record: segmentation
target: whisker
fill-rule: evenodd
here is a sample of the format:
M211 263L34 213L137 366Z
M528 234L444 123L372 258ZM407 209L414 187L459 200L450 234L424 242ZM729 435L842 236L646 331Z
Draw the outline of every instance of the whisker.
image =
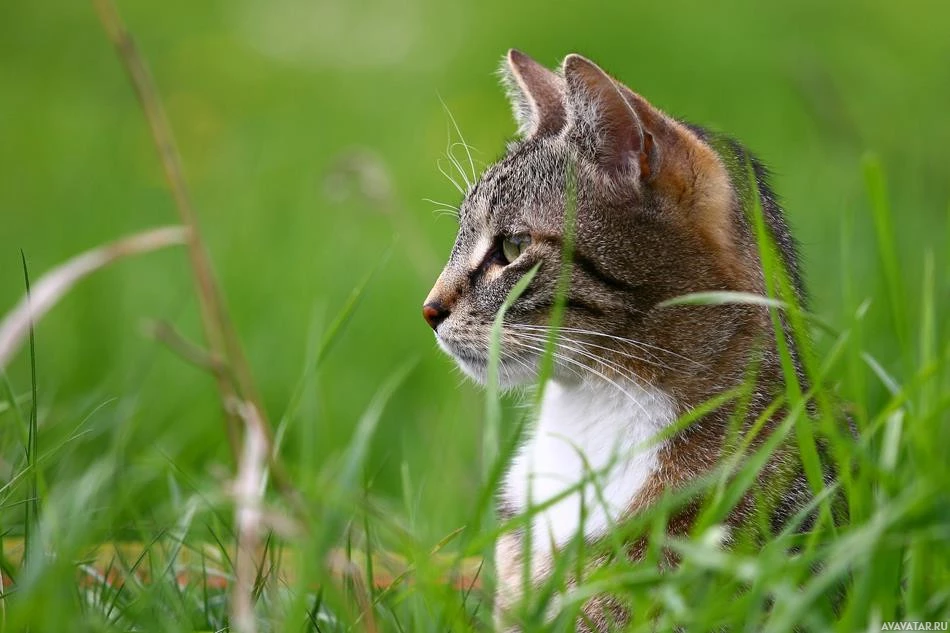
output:
M446 134L447 138L445 151L445 155L455 169L455 170L465 184L467 189L470 189L472 185L459 162L455 157L452 148L453 142L451 129L447 123L447 129ZM451 114L446 110L451 119ZM445 107L444 101L442 106Z
M597 376L607 382L619 391L641 410L644 414L648 413L642 403L640 402L622 386L604 373L594 368L584 364L562 353L554 352L554 356L572 364L584 370ZM543 352L545 350L538 350Z
M643 357L618 349L584 341L564 335L563 331L559 331L559 339L585 346L591 347L608 351L636 360L674 371L675 369L659 360L656 354L647 349L638 349L648 355L650 358ZM547 339L548 328L542 328L531 326L522 326L515 324L509 325L514 329L523 329L533 333L544 332L543 339Z
M472 174L473 182L477 180L477 175L471 153L458 124L447 105L439 94L439 99L455 130L464 148L465 148Z
M452 144L453 153L455 148L461 146L465 150L470 163L470 167L474 176L478 174L474 159L470 152L474 151L478 154L478 150L462 139L453 143ZM477 161L482 165L484 165L483 161Z
M532 372L533 368L529 365L523 359L519 358L512 353L501 349L499 349L502 358L506 358L510 360L518 363L525 368L528 372Z
M448 202L442 202L438 200L434 200L431 198L423 198L422 201L427 202L443 209L448 209L455 212L456 214L460 213L459 208L453 204L449 204Z
M596 355L576 345L569 344L577 341L562 338L557 341L558 346L577 353L583 356L615 370L620 374L627 378L634 378L637 376L630 369L618 363ZM539 343L546 343L547 339L543 337L531 335L521 335L527 337L527 340L533 341Z
M530 345L519 339L516 336L506 340L512 343L519 345L522 347L544 354L546 350L540 347ZM566 367L562 365L564 369L571 372L575 377L580 378L581 374L573 367ZM561 361L560 360L570 361L574 360L562 355L559 359L557 352L554 355L555 360ZM579 364L582 368L585 366Z
M591 348L598 349L617 354L621 356L672 371L677 371L673 367L657 359L656 355L646 350L642 350L651 357L648 358L624 351L616 348L608 347L562 335L559 340L581 346L585 348ZM546 336L542 339L546 340Z
M559 327L559 331L598 336L607 338L642 348L649 348L681 359L701 368L706 368L705 364L662 347L639 341L614 335L581 328L565 327ZM510 327L517 327L527 329L531 329L549 331L549 327L523 324L511 324Z
M446 171L442 165L442 161L440 158L437 162L437 166L440 172L445 177L452 183L462 196L466 195L466 190Z
M603 379L617 389L621 394L625 396L642 411L645 415L649 414L643 404L619 384L601 372L578 361L556 351L553 351L552 358L571 363ZM514 339L513 342L543 354L547 350Z
M568 336L561 336L559 339L588 348L603 350L622 357L641 362L655 367L673 372L683 373L687 370L680 369L673 366L660 360L657 355L649 350L644 350L635 348L647 355L648 357L638 355L625 350L613 347L609 347L586 341L582 341Z
M624 367L618 363L598 356L580 347L564 344L570 339L560 339L557 344L566 349L577 353L615 371L623 377L635 381L641 380L633 371L628 368ZM546 343L546 338L530 335L520 335L525 336L530 340L541 343Z
M437 207L432 210L432 212L438 219L445 216L449 216L457 221L459 220L459 216L458 212L453 209L446 208L442 207Z
M445 153L446 157L455 168L456 171L466 186L466 190L471 189L472 185L461 164L455 156L451 149L452 145L451 138L447 143Z

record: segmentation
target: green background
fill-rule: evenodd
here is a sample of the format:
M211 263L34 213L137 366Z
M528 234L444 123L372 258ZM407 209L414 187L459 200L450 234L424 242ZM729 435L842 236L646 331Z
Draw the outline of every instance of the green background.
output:
M584 53L670 114L729 132L765 159L800 242L815 313L835 325L845 322L864 297L885 295L860 160L869 151L879 154L887 174L905 280L913 294L918 289L924 252L932 250L943 279L947 280L950 122L950 4L943 2L620 2L616 3L242 0L119 3L157 81L178 139L204 235L271 418L279 419L304 368L308 344L342 307L352 290L391 251L286 432L286 459L331 459L350 438L358 418L384 380L412 358L419 361L386 410L372 445L373 487L383 495L397 494L403 463L420 489L420 509L440 509L423 528L442 535L460 522L477 488L482 396L437 349L419 307L451 246L455 225L424 198L457 204L460 196L436 166L456 139L443 100L482 166L500 155L515 126L495 73L505 51L514 45L553 67L568 52ZM89 3L20 1L0 7L0 312L15 304L24 289L18 249L25 251L33 278L82 250L131 232L177 221L150 138L129 83ZM127 473L164 492L169 460L184 479L215 476L229 460L214 382L141 334L146 319L168 319L189 337L200 341L200 326L183 249L123 262L83 282L37 328L41 448L60 444L90 412L80 435L61 450L50 472L67 478L108 447L121 446ZM886 306L871 305L867 326L873 354L900 376L896 342L873 332L891 331ZM30 386L26 354L21 354L8 372L18 392ZM354 158L377 177L361 183L340 173ZM19 450L4 414L0 414L4 456ZM855 248L845 261L840 246L846 232ZM943 311L950 293L945 286L936 290ZM3 461L0 479L10 477L10 462Z

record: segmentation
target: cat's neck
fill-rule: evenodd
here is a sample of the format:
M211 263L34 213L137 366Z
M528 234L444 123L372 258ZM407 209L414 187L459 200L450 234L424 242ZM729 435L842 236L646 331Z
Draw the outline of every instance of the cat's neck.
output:
M547 385L536 427L516 456L507 475L502 496L504 503L516 512L523 512L562 494L571 487L579 488L537 515L533 523L532 548L537 553L563 547L581 530L588 539L600 538L630 507L632 503L653 477L658 467L656 434L677 418L671 398L658 389L628 381L612 383L589 381L567 384L552 381Z

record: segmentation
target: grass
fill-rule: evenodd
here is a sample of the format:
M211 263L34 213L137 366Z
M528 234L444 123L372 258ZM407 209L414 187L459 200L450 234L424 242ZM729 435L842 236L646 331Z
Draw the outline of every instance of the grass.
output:
M468 57L457 54L445 74L391 79L376 71L305 72L269 65L225 35L213 42L199 29L224 23L224 8L175 8L192 18L171 27L150 7L127 7L170 94L170 118L184 129L182 146L212 254L262 391L261 408L282 413L274 430L275 465L285 468L294 493L271 484L258 500L263 530L243 571L234 548L237 504L230 485L236 465L221 424L214 380L135 334L139 314L158 314L195 339L201 328L180 260L160 259L104 272L64 300L36 330L36 344L3 374L0 395L0 567L4 576L0 630L233 631L231 592L242 572L248 580L254 628L263 631L490 631L491 566L479 562L500 533L524 526L530 514L499 525L489 513L493 491L526 417L508 400L460 386L431 346L415 313L427 284L414 262L442 257L420 249L447 242L452 226L430 227L407 210L413 194L450 197L404 164L408 149L434 158L444 143L445 117L430 84L447 85L446 102L478 146L495 147L508 116L486 73L502 50L526 32L517 24L538 9L483 7L484 16L509 15L511 24L485 28ZM831 72L837 83L863 89L848 73L871 67L880 86L872 95L803 91L817 121L847 115L858 141L818 126L821 153L809 153L800 123L769 121L767 113L794 108L773 77L782 51L800 52L800 45L777 36L767 46L751 36L762 26L734 11L729 24L751 37L721 39L707 55L712 81L761 87L755 98L733 100L717 111L704 80L671 83L660 75L696 64L688 41L674 42L660 12L620 18L547 15L550 39L532 44L552 59L569 40L625 78L633 74L667 103L688 104L784 162L778 188L806 241L815 314L798 313L779 274L765 304L815 341L808 394L798 393L789 375L784 432L810 447L809 428L830 444L852 520L837 529L829 519L834 490L818 496L818 527L804 536L790 530L759 545L754 530L724 551L720 522L767 457L767 446L639 515L598 552L578 542L561 559L548 587L537 592L521 614L528 630L572 630L574 613L585 596L613 591L637 614L630 630L879 630L885 621L950 621L950 466L950 335L947 317L950 264L944 248L947 192L930 168L944 157L942 130L913 134L906 120L938 120L940 98L909 83L901 66L834 45L841 32L868 34L877 51L906 53L923 75L943 45L923 27L899 39L901 17L882 8L865 8L810 30L825 61L802 62L805 86ZM85 155L81 128L119 139L111 124L141 132L140 115L130 100L111 112L128 92L90 16L72 7L52 24L25 4L0 29L0 71L18 78L24 89L0 105L36 94L5 131L4 174L20 181L0 192L7 248L24 246L33 279L74 252L145 222L129 206L158 221L169 214L146 140L121 141L115 166L106 151ZM332 219L332 207L299 172L313 151L325 167L352 141L377 144L393 179L411 190L387 194L385 219L368 198L350 198L345 219ZM661 526L692 493L707 499L697 529L687 538L668 538ZM244 85L198 87L226 74L233 58L242 61L242 77L284 77L250 100ZM651 534L645 562L631 566L618 555L622 535ZM890 120L897 141L889 142L881 113L892 114L895 93L917 101L916 116ZM861 433L855 442L835 433L828 408L845 405ZM18 262L0 269L0 285L10 303L25 290ZM555 623L543 621L553 595L572 577L581 577ZM271 96L292 94L321 107L318 118L340 122L339 130L312 126L310 110ZM694 7L677 32L715 26L718 13ZM753 82L730 59L772 60ZM672 50L662 69L631 63L653 50ZM644 27L641 43L610 31L634 19ZM377 95L413 85L423 97L401 89L398 112ZM33 82L53 79L60 98L43 99ZM806 396L823 405L813 427L802 412ZM659 572L665 549L679 553L681 565ZM89 221L61 236L66 213ZM611 563L588 571L583 561L601 552ZM877 38L876 20L895 23L887 38ZM867 145L882 149L881 158L858 158ZM320 141L300 141L303 129L322 131ZM774 24L799 23L773 8ZM99 198L82 183L101 182L107 173ZM611 53L609 41L625 41L624 55ZM697 301L749 300L745 297L706 296ZM56 103L70 103L70 118L61 118ZM238 174L254 174L253 187L238 181ZM36 216L14 214L26 201ZM900 15L931 14L912 5ZM423 34L420 47L443 39ZM188 127L203 115L209 128ZM403 237L392 247L394 225Z

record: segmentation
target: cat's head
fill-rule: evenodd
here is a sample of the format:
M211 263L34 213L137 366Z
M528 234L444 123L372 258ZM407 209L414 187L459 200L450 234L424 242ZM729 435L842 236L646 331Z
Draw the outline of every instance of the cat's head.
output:
M689 370L717 351L734 327L725 311L657 307L662 300L691 292L711 290L760 291L760 268L726 166L716 151L693 130L667 116L583 57L569 54L558 71L550 71L522 53L511 50L502 69L521 135L468 191L460 207L458 235L447 264L424 302L423 315L435 331L439 343L474 379L485 381L492 322L515 283L536 264L540 266L529 286L507 311L501 338L500 380L507 387L534 381L563 261L566 210L570 204L576 217L574 249L555 376L567 381L593 376L662 380L664 372Z

